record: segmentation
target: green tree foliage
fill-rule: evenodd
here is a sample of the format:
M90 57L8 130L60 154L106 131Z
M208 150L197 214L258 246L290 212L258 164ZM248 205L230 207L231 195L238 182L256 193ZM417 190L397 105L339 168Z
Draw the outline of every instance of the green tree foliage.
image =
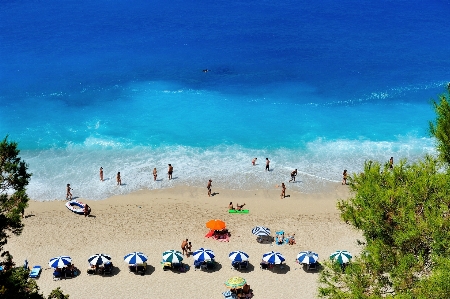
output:
M362 173L352 175L348 182L354 197L339 202L338 206L343 220L362 231L366 242L359 258L355 258L343 272L337 265L326 263L320 277L321 285L319 289L319 295L324 298L382 298L386 297L399 298L450 298L450 211L450 176L440 161L428 155L423 160L409 165L403 160L391 170L387 162L384 166L377 162L366 162Z
M437 117L436 118L435 122L429 122L429 130L431 135L436 138L437 145L437 149L439 153L439 157L445 162L450 163L450 105L448 101L450 94L450 86L447 94L444 94L439 97L439 102L433 100L432 103Z
M22 220L23 211L27 206L29 200L27 195L25 189L29 182L31 174L27 172L28 165L18 156L19 152L16 142L7 142L8 135L0 143L0 251L4 257L3 247L7 242L9 234L19 235L22 231L23 227Z
M0 263L4 267L4 271L0 271L0 298L19 299L45 299L42 295L38 293L39 289L36 283L33 279L29 279L29 270L22 267L15 267L11 254L7 251L3 251L3 246L7 244L7 240L10 234L20 235L23 229L22 219L24 211L28 204L29 199L26 193L26 189L32 174L27 172L28 166L19 156L19 151L15 142L8 142L8 135L0 143L0 251L3 259ZM59 288L52 292L48 298L60 298L65 299L70 296L64 295Z

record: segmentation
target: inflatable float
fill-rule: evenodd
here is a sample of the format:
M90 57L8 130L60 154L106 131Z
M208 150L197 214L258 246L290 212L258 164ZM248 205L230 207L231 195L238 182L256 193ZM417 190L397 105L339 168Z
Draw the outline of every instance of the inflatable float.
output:
M66 203L66 207L71 211L75 213L80 215L84 215L84 209L86 204L83 203L75 200L71 200ZM89 206L88 207L88 214L89 214L91 210Z

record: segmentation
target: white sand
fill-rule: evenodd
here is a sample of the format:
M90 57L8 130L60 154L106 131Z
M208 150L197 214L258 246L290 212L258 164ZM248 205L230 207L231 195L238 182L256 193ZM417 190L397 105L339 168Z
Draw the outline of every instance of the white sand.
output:
M253 290L256 298L316 298L319 273L306 273L295 261L298 251L311 250L319 253L319 261L327 260L330 253L338 249L344 249L356 254L360 251L355 241L363 237L340 220L336 205L337 199L348 198L348 188L339 184L329 184L320 194L306 194L290 192L288 183L287 194L291 196L280 200L279 189L247 191L212 189L219 194L208 199L205 188L179 187L164 190L142 191L129 195L113 197L103 201L93 201L78 199L89 204L95 217L85 217L74 214L67 210L63 201L43 202L31 202L26 212L25 227L21 237L11 237L5 249L11 252L16 263L21 264L27 258L31 266L37 264L43 266L43 272L37 282L44 295L59 286L74 299L81 298L223 298L221 293L227 290L223 283L229 278L235 276L244 277ZM213 272L194 271L193 267L185 273L163 271L161 266L162 252L171 249L179 250L183 238L189 238L193 245L193 250L203 247L211 249L215 252L219 268ZM257 225L270 227L273 236L275 231L282 230L289 234L296 233L297 244L292 246L263 244L257 243L250 230ZM61 255L70 255L76 267L81 270L81 275L76 278L58 281L52 281L52 270L48 266L49 259ZM115 268L112 276L86 275L88 257L96 253L105 253L111 255ZM123 261L123 255L133 251L142 251L149 256L147 275L142 276L129 273L127 266ZM232 235L228 244L204 237L208 230L204 224L211 219L223 219ZM283 271L260 270L259 266L262 254L272 250L281 252L286 258L286 265ZM251 268L245 272L233 271L228 255L232 250L243 250L250 255ZM227 207L231 200L234 205L245 202L251 214L229 214ZM194 258L190 257L183 261L192 266Z

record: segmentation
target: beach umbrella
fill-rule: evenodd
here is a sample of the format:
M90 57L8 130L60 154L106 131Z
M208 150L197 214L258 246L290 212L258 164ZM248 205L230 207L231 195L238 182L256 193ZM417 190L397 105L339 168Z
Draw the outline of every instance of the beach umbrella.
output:
M317 262L318 258L318 254L314 252L310 251L302 251L297 255L297 259L300 264L313 264Z
M338 250L336 251L330 255L330 259L339 262L340 264L344 264L349 262L352 257L352 256L350 253L350 252L343 250Z
M104 254L95 254L88 258L88 261L90 265L102 265L108 263L111 259L112 258L108 255Z
M259 236L269 236L271 233L269 228L261 226L257 226L252 229L252 234Z
M281 264L285 259L283 255L281 253L272 251L264 254L263 255L262 260L270 264Z
M247 261L249 257L250 256L246 253L238 250L239 251L234 251L229 254L229 258L231 261L235 261L240 262Z
M226 223L224 221L220 220L211 220L206 223L206 227L212 230L221 230L225 229L226 225Z
M201 248L196 251L193 252L193 254L194 260L199 261L203 261L212 260L215 256L213 250Z
M229 279L225 282L225 284L226 286L232 289L241 288L246 284L246 280L244 278L240 277L233 277Z
M174 250L169 250L164 252L163 253L163 262L178 263L179 263L183 260L183 256L181 252Z
M70 264L71 264L72 260L69 256L59 256L51 259L50 258L49 265L50 267L55 268L61 268L65 267Z
M133 252L124 256L124 261L130 265L141 264L147 261L148 259L148 257L144 254L141 252Z

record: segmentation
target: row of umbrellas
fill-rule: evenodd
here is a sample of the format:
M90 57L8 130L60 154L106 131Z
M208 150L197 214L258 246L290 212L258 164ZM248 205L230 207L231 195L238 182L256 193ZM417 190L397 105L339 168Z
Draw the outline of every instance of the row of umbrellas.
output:
M140 264L145 263L149 258L141 252L133 252L124 256L124 262L130 265ZM319 257L317 253L310 251L302 251L297 256L298 262L302 264L312 264L317 262ZM194 261L208 261L215 258L214 252L209 249L201 248L193 252ZM285 257L281 253L272 251L263 254L262 260L271 264L280 264L285 261ZM174 250L168 250L163 253L163 262L179 263L183 260L183 256L181 252ZM347 251L338 250L330 255L330 259L334 260L341 264L348 263L353 256ZM61 256L50 259L49 266L55 268L62 268L71 264L72 260L69 256ZM92 265L102 265L110 262L111 258L108 254L95 254L88 258L88 262ZM242 251L238 250L230 253L229 258L230 260L240 262L248 261L249 255Z

